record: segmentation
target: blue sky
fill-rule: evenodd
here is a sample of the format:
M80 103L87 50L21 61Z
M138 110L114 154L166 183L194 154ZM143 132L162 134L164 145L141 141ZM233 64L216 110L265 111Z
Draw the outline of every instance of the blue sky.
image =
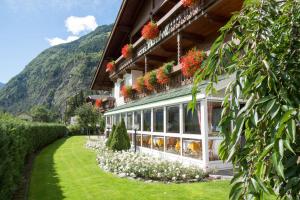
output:
M21 72L24 67L43 50L53 45L73 40L93 30L98 25L109 24L114 22L116 16L122 0L0 0L0 82L6 83L14 76Z

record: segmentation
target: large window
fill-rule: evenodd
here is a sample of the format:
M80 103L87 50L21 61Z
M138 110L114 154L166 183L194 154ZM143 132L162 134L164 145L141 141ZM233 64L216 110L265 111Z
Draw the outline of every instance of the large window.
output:
M109 126L111 126L111 116L107 116L106 119L106 124Z
M184 104L184 133L193 134L201 134L201 129L200 131L201 123L201 116L200 103L198 103L195 108L194 113L193 111L188 109L188 104Z
M161 151L164 151L164 137L162 136L152 136L152 139L153 149Z
M120 114L116 114L115 116L114 114L114 124L117 125L120 123Z
M172 133L179 133L179 106L173 106L171 107L167 107L167 132Z
M130 113L127 113L127 128L128 130L132 130L133 129L132 126L133 122L132 119L133 121L133 116L132 112L128 112Z
M134 114L134 123L135 127L133 128L138 128L136 129L140 131L141 129L141 111L135 111Z
M126 113L121 113L121 120L124 120L125 125L126 123Z
M197 159L201 159L202 161L202 145L201 140L189 139L183 139L183 156L189 157Z
M151 111L149 108L148 110L144 110L143 113L143 131L151 131Z
M166 152L172 153L175 154L180 154L181 146L180 142L180 138L174 137L166 137Z
M153 120L154 124L153 126L154 132L163 132L164 130L164 119L163 108L157 108L153 109L153 115L154 119Z
M218 136L219 134L220 129L219 124L221 117L222 109L221 105L221 102L208 102L208 120L209 136Z
M137 146L141 146L142 138L141 139L141 134L137 134L136 137L136 144Z
M220 159L218 155L218 148L222 141L223 140L208 140L208 144L209 158L210 161L220 160Z
M151 148L151 135L142 135L142 147Z

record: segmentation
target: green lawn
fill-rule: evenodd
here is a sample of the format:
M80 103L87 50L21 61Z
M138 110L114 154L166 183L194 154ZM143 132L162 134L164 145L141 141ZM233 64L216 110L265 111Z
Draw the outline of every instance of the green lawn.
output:
M85 149L86 138L82 136L77 136L66 139L62 139L44 149L37 157L34 164L31 181L29 195L29 200L58 200L62 199L83 200L89 199L94 200L151 200L149 199L157 200L161 199L166 200L188 199L207 200L221 200L228 199L229 185L229 181L218 181L202 183L184 184L167 184L149 183L119 178L111 174L102 171L97 165L95 152Z

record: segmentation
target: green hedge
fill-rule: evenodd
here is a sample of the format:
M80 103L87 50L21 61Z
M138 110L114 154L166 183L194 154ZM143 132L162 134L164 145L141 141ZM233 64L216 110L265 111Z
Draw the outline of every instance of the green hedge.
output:
M26 157L33 152L38 150L56 140L62 137L66 134L66 126L59 124L33 123L25 122L7 115L0 114L0 178L0 199L11 199L13 193L16 189L22 177L22 171L24 167L26 161Z

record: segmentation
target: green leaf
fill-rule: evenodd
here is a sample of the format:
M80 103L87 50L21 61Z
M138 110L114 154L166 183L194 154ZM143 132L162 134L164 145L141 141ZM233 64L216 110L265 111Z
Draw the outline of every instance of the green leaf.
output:
M296 138L296 124L294 119L293 119L289 120L289 121L287 125L287 129L288 133L292 139L293 142L295 142Z

